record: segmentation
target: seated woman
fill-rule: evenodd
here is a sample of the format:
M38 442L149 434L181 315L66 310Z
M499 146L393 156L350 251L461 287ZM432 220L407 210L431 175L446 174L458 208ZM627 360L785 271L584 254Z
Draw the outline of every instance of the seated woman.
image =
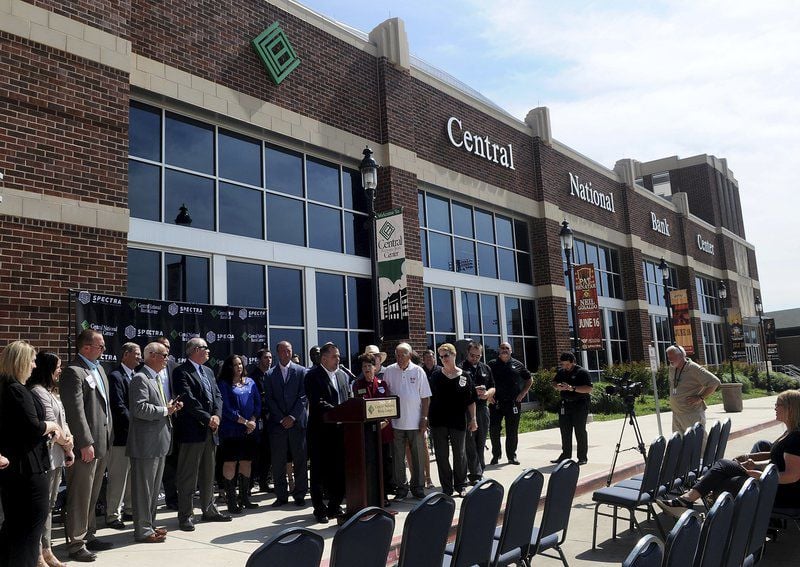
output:
M779 394L775 406L776 419L786 425L786 431L773 443L760 442L756 445L762 452L741 455L732 460L722 459L712 465L708 472L700 478L693 488L680 496L669 500L657 500L658 504L670 514L679 516L698 499L712 492L718 494L725 490L735 495L748 477L759 478L764 468L771 463L775 464L779 472L779 484L773 508L800 508L800 390L788 390Z

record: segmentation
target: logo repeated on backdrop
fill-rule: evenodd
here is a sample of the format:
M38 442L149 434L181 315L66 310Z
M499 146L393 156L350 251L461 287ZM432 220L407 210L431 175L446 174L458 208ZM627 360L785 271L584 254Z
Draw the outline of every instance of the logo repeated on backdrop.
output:
M252 40L252 44L273 82L278 85L295 69L300 65L301 61L294 50L285 33L280 27L279 23L275 22Z

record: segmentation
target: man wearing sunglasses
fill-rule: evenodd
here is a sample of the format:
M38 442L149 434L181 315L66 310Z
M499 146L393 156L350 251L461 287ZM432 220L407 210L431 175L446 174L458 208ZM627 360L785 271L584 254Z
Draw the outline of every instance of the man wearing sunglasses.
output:
M495 401L490 410L490 433L493 457L490 465L498 464L502 451L500 440L502 421L505 420L506 430L506 456L510 464L519 465L516 455L521 407L521 402L526 396L532 384L532 376L522 362L512 357L512 351L510 343L504 342L499 345L499 352L498 357L488 363L495 381Z

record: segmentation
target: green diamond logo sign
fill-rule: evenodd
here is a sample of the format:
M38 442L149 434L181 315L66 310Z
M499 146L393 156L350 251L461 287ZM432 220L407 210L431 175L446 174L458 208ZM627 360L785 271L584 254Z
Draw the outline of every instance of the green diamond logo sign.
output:
M174 340L179 336L179 333L175 330L174 330L170 333L170 337Z
M250 339L250 335L246 332L244 332L241 336L242 340L246 342L248 342Z
M210 313L213 316L211 317L217 318L219 314L218 310L215 308L216 309L212 309Z
M90 325L86 320L83 321L82 321L81 325L80 325L83 330L89 329Z
M278 85L296 68L300 65L300 60L288 40L284 32L280 27L278 22L275 22L255 38L252 43L256 52L266 68L273 82Z
M388 221L385 221L378 233L386 240L389 240L392 235L394 234L395 230L394 226Z
M137 306L138 308L138 303L136 300L132 300L129 302L129 306L132 310L136 310Z

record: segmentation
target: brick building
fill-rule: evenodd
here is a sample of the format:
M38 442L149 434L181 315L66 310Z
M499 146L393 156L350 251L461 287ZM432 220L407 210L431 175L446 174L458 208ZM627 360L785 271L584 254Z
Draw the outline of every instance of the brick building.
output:
M610 170L554 139L547 108L534 108L522 122L447 75L410 56L402 20L390 19L364 35L289 0L189 2L12 0L0 4L0 197L0 344L23 336L38 346L64 352L70 287L138 297L269 308L269 344L289 338L301 354L312 344L334 339L350 357L371 341L373 328L366 204L357 169L365 144L371 147L379 164L378 210L403 207L410 339L415 348L461 337L480 338L491 352L505 339L530 368L552 365L570 345L570 321L559 230L565 218L576 232L576 261L595 264L602 317L604 350L582 353L584 364L596 373L604 365L647 358L647 345L656 343L662 360L668 330L661 277L655 268L662 256L672 268L671 287L688 289L697 360L708 364L724 361L724 308L716 297L718 281L725 280L731 304L750 317L758 284L754 247L745 240L738 185L725 160L706 155L643 162L623 158ZM251 42L276 22L283 33L272 45L277 67L270 75ZM189 208L191 227L174 223L182 204Z

